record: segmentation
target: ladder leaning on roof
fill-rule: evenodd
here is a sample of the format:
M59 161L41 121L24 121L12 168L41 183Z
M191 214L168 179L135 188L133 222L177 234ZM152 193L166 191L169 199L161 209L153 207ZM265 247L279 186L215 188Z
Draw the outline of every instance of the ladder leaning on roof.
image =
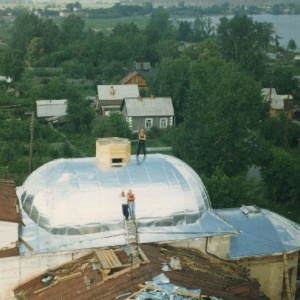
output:
M138 227L136 222L135 219L130 219L127 221L123 221L125 222L126 240L127 245L130 247L130 260L133 264L135 260L139 258L140 253L139 252L139 244Z

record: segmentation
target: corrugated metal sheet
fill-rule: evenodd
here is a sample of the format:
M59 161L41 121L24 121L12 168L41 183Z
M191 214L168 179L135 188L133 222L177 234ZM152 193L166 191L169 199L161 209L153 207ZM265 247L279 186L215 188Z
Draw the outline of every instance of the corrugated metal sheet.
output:
M125 99L126 115L129 117L146 116L150 117L151 116L174 116L174 110L172 102L172 99L169 97L161 98L163 97L155 97L151 98L152 97L148 98Z
M124 98L133 97L137 97L139 96L139 92L138 85L136 84L130 84L126 85L98 85L97 88L98 98L100 101L103 100L123 100Z
M227 224L212 212L209 197L201 180L195 172L187 165L174 157L160 154L149 155L144 161L136 160L135 156L131 156L131 162L125 167L102 170L98 168L96 158L62 159L56 160L46 164L32 173L21 187L17 189L18 198L22 204L22 220L26 226L20 229L20 235L35 251L40 252L79 249L103 246L121 245L125 243L123 214L122 216L120 194L121 190L133 189L136 197L136 212L141 243L172 240L214 235L233 234L237 231ZM28 252L27 248L20 245L20 252Z
M37 117L49 117L62 116L66 115L67 107L67 99L64 99L60 100L38 100L36 101L37 109Z
M293 222L275 213L265 209L256 210L252 207L249 207L248 213L243 209L236 208L215 210L217 214L239 231L239 234L231 238L230 255L230 259L236 259L248 257L261 256L280 254L284 252L291 252L300 250L300 225Z

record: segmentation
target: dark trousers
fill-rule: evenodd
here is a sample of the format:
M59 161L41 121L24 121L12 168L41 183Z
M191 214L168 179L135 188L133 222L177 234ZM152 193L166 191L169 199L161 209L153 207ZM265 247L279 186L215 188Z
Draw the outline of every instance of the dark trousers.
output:
M127 221L129 217L128 205L126 204L122 204L122 210L123 214L126 219Z
M141 141L141 139L138 144L137 156L139 156L141 149L143 150L144 157L145 156L146 156L145 141Z

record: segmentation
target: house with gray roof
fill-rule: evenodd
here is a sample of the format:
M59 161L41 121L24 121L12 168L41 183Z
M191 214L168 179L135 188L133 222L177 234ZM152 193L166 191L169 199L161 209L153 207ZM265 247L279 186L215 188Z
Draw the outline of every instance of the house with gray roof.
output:
M171 97L156 97L152 96L150 97L125 98L122 104L121 109L122 113L124 114L129 125L132 131L135 132L139 130L140 128L149 129L153 127L164 129L164 128L173 127L175 122L174 111L173 105Z
M37 117L45 118L50 117L54 117L65 116L67 113L67 99L51 100L36 100Z
M137 84L127 84L125 85L122 84L118 85L97 85L97 96L95 106L100 115L109 115L110 111L116 110L119 111L124 98L139 97L139 89Z

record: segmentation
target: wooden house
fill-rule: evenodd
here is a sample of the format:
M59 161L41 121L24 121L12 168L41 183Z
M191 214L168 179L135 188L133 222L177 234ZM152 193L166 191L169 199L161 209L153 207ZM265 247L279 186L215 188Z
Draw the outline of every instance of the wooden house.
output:
M132 98L125 98L122 104L121 109L122 113L124 114L129 125L132 131L135 132L139 130L140 128L149 129L153 127L161 128L162 129L174 126L174 110L171 97L156 97L152 96L143 98L142 97Z
M120 80L120 84L137 84L139 89L148 90L148 86L147 86L145 78L139 73L136 71L134 71L128 74Z
M263 102L269 102L270 106L269 107L269 115L271 116L275 116L281 113L287 114L288 118L291 119L292 117L292 104L293 96L289 94L285 95L279 95L277 94L275 89L273 88L263 88L262 91Z

